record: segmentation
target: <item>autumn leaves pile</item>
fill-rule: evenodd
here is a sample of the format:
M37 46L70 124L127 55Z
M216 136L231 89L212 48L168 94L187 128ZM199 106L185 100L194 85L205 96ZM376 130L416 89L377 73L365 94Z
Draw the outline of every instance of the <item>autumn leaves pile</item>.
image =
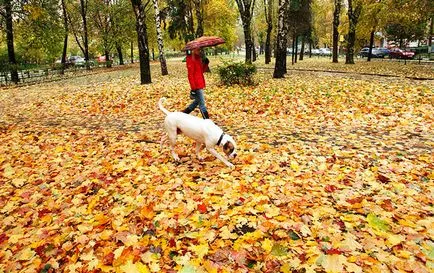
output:
M177 146L181 159L180 165L172 161L167 148L160 152L159 145L163 115L155 106L161 96L168 96L167 109L174 111L187 104L188 90L183 63L169 62L170 76L158 77L158 67L153 67L156 76L153 85L139 85L135 69L39 85L0 90L0 272L401 272L430 272L434 269L433 166L434 130L433 82L406 80L395 67L381 69L398 77L378 77L362 75L359 66L345 74L290 71L286 79L272 80L270 68L258 69L257 87L220 87L215 74L208 75L207 102L211 118L235 138L240 149L235 170L229 169L205 151L205 161L200 163L194 156L194 146L188 138L181 138ZM411 73L428 77L426 70L414 68ZM341 64L332 69L348 69Z

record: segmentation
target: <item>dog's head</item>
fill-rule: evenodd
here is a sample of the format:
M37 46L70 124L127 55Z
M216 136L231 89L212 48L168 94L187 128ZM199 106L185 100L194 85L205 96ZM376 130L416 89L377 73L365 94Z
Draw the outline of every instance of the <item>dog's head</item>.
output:
M236 149L236 144L232 137L226 134L223 137L222 142L223 150L227 157L231 159L235 158L237 156Z

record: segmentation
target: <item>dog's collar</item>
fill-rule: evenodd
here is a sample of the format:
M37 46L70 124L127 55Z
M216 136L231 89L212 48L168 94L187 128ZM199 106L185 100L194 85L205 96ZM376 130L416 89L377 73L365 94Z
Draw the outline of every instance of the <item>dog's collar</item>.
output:
M223 132L220 137L217 143L217 147L218 146L220 145L224 135L224 132Z

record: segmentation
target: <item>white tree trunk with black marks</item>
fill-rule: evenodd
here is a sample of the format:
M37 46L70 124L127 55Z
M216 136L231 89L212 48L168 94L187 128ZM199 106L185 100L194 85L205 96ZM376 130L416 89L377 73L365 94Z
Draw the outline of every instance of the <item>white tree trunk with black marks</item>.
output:
M155 13L156 28L157 34L157 42L159 53L159 59L161 67L161 71L162 75L168 75L168 71L165 57L164 52L164 44L163 37L161 29L160 13L158 5L158 0L153 0L154 9Z

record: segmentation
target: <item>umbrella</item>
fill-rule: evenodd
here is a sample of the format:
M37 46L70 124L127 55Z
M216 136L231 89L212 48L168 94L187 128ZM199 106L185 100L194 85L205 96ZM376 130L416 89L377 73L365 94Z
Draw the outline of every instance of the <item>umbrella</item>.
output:
M204 36L200 37L187 43L183 50L185 51L188 50L192 50L192 49L205 47L214 46L225 43L225 40L219 37L215 36Z

